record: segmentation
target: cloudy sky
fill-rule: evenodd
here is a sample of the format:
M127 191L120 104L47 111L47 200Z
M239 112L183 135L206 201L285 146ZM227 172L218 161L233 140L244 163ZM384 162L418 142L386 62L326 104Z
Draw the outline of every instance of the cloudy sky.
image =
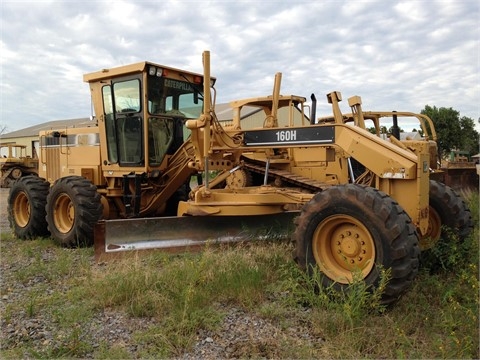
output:
M383 1L357 0L287 1L271 0L257 1L227 0L195 1L169 0L147 1L134 0L92 1L2 0L0 17L1 109L0 125L6 125L9 132L51 120L87 117L91 114L90 96L87 84L81 79L84 73L145 60L193 71L202 72L202 50L211 50L212 75L217 77L217 103L271 94L275 72L282 72L282 94L293 94L308 97L313 91L318 99L317 116L327 115L332 113L324 95L336 89L343 94L342 110L349 111L346 99L354 94L362 97L364 110L393 110L419 112L427 105L452 108L473 119L478 129L480 86L480 5L478 0L425 0Z

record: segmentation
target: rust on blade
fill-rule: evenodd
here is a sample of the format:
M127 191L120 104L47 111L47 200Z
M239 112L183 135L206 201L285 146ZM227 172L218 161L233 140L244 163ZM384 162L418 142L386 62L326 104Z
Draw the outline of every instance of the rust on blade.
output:
M115 256L133 251L160 250L170 252L197 251L207 245L211 245L259 240L276 239L287 239L293 231L293 219L298 215L299 211L290 211L282 213L269 215L243 216L201 216L167 217L113 220L105 220L96 224L94 236L95 250L95 258L97 262Z

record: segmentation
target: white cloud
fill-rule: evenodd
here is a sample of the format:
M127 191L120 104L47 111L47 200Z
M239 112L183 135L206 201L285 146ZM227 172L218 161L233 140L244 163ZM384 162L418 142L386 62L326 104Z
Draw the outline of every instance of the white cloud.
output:
M104 68L146 60L198 72L202 71L201 52L211 50L212 74L217 77L217 102L226 102L236 99L269 94L272 90L274 73L283 72L282 92L309 97L313 91L318 95L318 115L327 115L331 110L325 99L325 94L334 90L342 91L344 100L353 95L362 95L365 110L400 110L418 112L427 104L439 107L452 107L475 121L479 118L480 74L479 64L480 36L478 27L479 5L476 1L441 0L437 1L332 1L210 1L206 2L167 0L161 2L124 0L118 1L6 1L2 2L0 50L1 78L1 123L6 123L11 131L50 120L90 116L90 101L88 87L82 81L82 74ZM347 111L348 107L345 100L341 108Z
M408 0L410 1L402 1L396 4L394 7L398 14L408 20L415 22L425 22L428 18L429 9L432 5L425 1L414 1Z

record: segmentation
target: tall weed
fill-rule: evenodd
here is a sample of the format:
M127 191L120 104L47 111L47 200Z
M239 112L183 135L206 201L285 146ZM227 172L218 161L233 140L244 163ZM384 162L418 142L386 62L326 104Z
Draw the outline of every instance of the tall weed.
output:
M286 264L283 281L283 291L289 294L285 299L289 305L299 304L303 306L337 312L353 326L357 321L369 316L373 313L381 313L385 311L385 306L383 306L381 301L384 289L390 278L390 272L381 268L381 279L379 285L375 288L370 287L364 282L361 272L353 272L353 282L343 291L339 291L334 288L335 283L327 287L322 285L322 277L324 276L317 267L312 267L312 271L308 274L294 265Z

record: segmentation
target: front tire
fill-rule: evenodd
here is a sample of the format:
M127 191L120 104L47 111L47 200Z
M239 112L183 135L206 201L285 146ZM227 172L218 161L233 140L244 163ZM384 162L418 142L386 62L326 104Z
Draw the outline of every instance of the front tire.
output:
M327 287L333 286L337 291L345 290L353 280L352 272L360 271L363 279L370 289L377 287L381 279L381 268L391 269L390 277L383 294L382 303L389 304L397 300L410 285L418 271L419 259L418 236L409 216L392 198L377 189L354 184L331 187L315 196L305 205L296 221L297 228L294 234L297 261L304 270L311 273L316 266L322 274L322 286Z
M46 211L47 213L46 218L49 230L53 239L60 244L67 247L82 246L88 246L93 244L93 232L95 223L102 217L102 210L101 197L96 188L90 181L82 177L74 176L68 176L57 180L52 187L47 199Z
M8 199L8 217L10 225L18 239L30 239L38 237L48 236L49 234L47 227L45 206L50 184L45 179L34 176L28 176L17 179L10 188Z

